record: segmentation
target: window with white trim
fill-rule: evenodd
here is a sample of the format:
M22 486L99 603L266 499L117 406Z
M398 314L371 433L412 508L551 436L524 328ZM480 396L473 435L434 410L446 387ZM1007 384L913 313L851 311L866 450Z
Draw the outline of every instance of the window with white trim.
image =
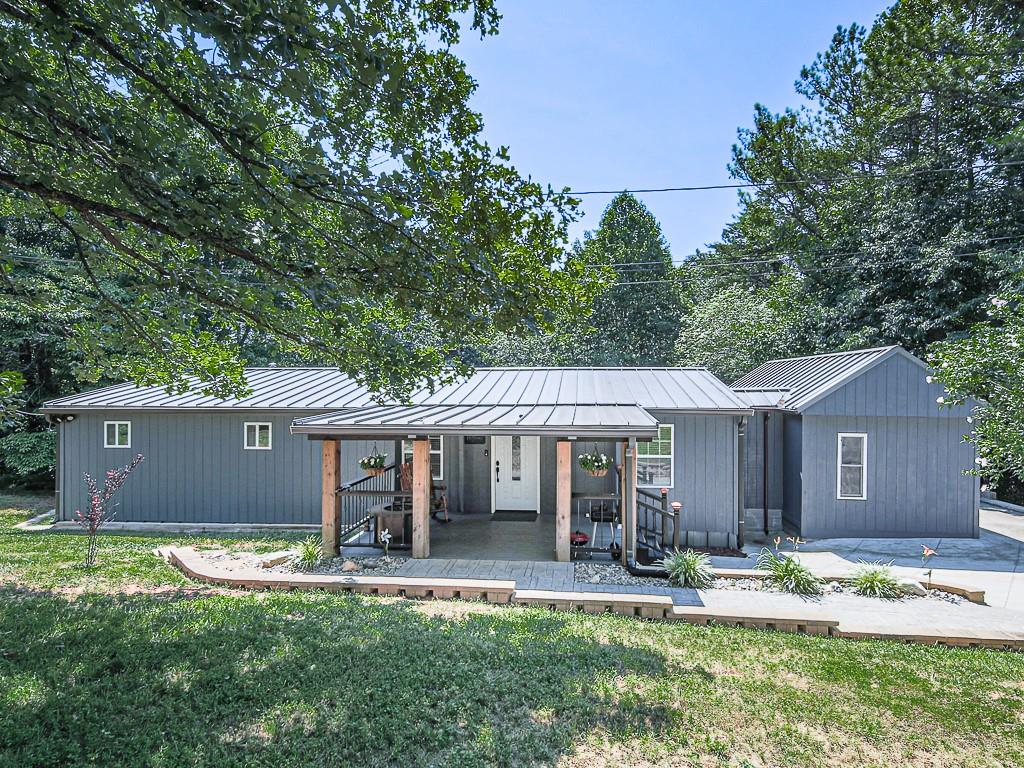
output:
M443 436L434 436L429 438L430 444L430 461L432 478L439 481L443 479ZM413 440L402 440L402 452L403 462L411 462L413 454Z
M272 446L272 424L264 422L246 422L244 425L244 449L249 450L271 450Z
M867 499L867 434L861 433L839 433L837 440L837 499L863 500Z
M131 421L104 421L104 448L129 448L131 445Z
M637 485L642 487L672 488L674 480L674 447L673 438L674 427L670 424L658 424L658 437L649 441L637 441Z

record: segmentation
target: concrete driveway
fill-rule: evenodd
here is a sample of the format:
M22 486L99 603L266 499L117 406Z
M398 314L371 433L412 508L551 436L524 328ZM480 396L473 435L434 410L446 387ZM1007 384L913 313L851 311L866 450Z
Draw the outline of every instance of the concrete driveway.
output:
M1012 511L983 504L980 514L981 533L979 539L947 538L875 539L824 539L811 541L801 547L801 559L811 568L832 571L853 567L861 561L892 561L896 571L904 575L920 577L924 570L921 563L922 544L938 551L929 564L936 574L941 573L965 585L984 588L988 605L1024 612L1024 512Z

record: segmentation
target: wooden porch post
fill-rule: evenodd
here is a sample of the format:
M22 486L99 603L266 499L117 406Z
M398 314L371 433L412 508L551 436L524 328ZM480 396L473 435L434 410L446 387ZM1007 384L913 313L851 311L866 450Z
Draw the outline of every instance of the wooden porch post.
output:
M629 492L628 493L627 466L628 440L622 440L620 444L621 454L621 460L619 477L620 485L619 491L620 495L620 526L621 530L620 541L620 561L624 566L627 561L627 548L626 543L629 516L627 511Z
M339 467L339 443L335 440L322 440L322 490L321 501L322 523L322 553L325 558L337 557L339 550L338 523L336 507L336 492L338 487Z
M412 481L412 558L429 558L430 488L430 446L429 439L413 439Z
M637 447L635 438L631 438L625 445L624 470L624 504L622 561L624 565L631 559L635 558L637 535Z
M566 562L570 560L571 488L572 468L572 443L567 440L559 440L556 444L556 543L555 553L557 562Z

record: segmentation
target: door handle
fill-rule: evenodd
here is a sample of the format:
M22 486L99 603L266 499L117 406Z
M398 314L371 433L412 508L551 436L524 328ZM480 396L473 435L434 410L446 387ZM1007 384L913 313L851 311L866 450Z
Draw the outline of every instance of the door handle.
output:
M500 461L496 460L495 463L495 481L496 483L500 482Z

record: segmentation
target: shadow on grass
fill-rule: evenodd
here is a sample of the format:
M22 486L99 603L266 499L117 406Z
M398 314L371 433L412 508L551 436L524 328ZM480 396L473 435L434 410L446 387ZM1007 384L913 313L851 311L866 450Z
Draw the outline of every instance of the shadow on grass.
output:
M240 598L206 597L165 603L142 597L87 596L71 601L43 592L0 590L0 764L52 766L86 763L104 765L510 765L549 764L574 751L596 730L613 743L660 736L679 713L633 694L632 688L665 673L663 657L649 651L585 635L559 615L527 610L473 613L454 618L423 615L416 603L319 594L266 594ZM694 670L692 686L713 685L707 672Z

